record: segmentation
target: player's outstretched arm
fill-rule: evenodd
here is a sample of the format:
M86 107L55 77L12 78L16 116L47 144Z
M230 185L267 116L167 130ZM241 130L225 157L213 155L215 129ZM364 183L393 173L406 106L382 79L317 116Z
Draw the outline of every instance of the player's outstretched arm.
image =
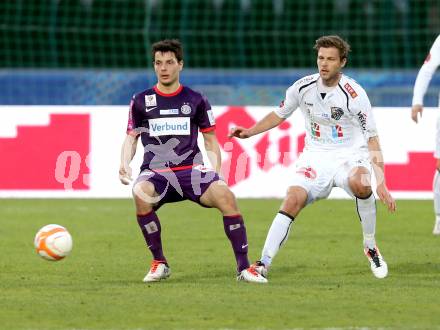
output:
M394 199L389 192L385 182L383 157L378 137L377 136L369 138L368 143L368 147L370 154L370 158L373 166L373 171L375 175L377 186L376 190L377 194L380 199L387 207L389 211L394 212L396 209L396 203Z
M281 124L285 119L278 116L275 112L271 112L258 122L251 128L235 127L232 128L228 136L229 137L235 137L244 139L258 134L269 130Z
M137 143L139 135L128 133L126 136L121 149L121 162L119 170L119 178L121 182L126 185L129 185L132 180L132 171L130 165L130 163L134 156L136 152Z

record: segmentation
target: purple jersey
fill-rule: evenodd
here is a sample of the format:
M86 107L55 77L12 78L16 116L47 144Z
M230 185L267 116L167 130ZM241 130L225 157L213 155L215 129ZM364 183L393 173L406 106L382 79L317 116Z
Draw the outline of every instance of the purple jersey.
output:
M149 169L153 170L185 168L199 164L203 164L203 159L197 143L198 131L207 132L215 129L215 120L208 100L202 95L185 86L181 85L177 91L171 94L166 94L158 90L156 86L140 93L134 95L131 101L127 130L127 134L141 134L141 138L144 148L144 158L141 170Z

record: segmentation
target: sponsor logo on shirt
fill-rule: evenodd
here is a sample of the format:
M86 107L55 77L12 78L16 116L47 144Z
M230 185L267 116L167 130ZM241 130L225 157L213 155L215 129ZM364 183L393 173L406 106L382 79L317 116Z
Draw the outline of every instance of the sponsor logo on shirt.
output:
M331 107L331 118L335 120L339 120L342 116L344 113L342 109L338 107Z
M366 114L361 112L360 110L357 114L362 130L365 131L366 129Z
M173 118L158 118L149 120L149 130L150 136L178 135L190 135L190 117L175 117Z
M312 122L311 125L311 132L312 136L319 137L320 137L321 133L320 135L320 125L318 123L314 122Z
M344 86L345 90L346 89L353 99L357 97L358 95L348 82Z
M177 109L163 109L161 110L160 111L160 115L177 115L179 114L179 110Z
M156 95L154 94L150 95L145 95L145 106L148 107L153 107L157 106Z
M335 138L339 138L343 137L343 131L341 126L339 125L334 125L336 126L332 126L332 137Z
M182 114L186 115L190 114L192 110L191 106L190 106L187 104L183 104L180 110Z
M317 78L314 77L316 76L311 75L313 76L308 76L301 79L296 82L297 86L298 85L309 82Z

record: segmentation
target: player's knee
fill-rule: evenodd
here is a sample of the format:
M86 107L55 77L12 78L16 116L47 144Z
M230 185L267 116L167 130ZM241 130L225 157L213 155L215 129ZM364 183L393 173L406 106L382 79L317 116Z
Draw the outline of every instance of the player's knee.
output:
M370 196L372 192L371 186L362 184L361 182L357 181L353 181L350 185L350 187L352 191L355 196L362 199Z
M370 196L372 192L371 186L370 175L369 171L362 167L360 168L356 168L354 172L348 179L348 183L351 190L354 195L359 198L366 198Z
M228 190L224 193L223 200L224 204L228 206L230 208L236 208L236 200L235 195L231 192L233 191Z
M235 195L228 189L226 189L217 195L217 206L218 204L220 210L230 212L235 212L239 211L237 209Z
M136 204L152 204L151 201L154 197L155 196L155 192L154 185L149 182L140 182L136 184L135 184L132 189L133 198L135 199Z

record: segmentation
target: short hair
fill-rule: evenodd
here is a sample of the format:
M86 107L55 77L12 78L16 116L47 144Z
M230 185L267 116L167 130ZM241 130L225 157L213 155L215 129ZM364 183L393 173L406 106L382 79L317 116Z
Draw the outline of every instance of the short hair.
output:
M349 53L351 49L350 45L344 40L340 37L336 35L331 35L327 36L323 36L319 38L315 41L315 44L314 49L318 52L321 47L326 48L334 47L338 49L340 55L340 59L347 59Z
M183 47L181 43L178 39L164 39L153 44L151 52L152 52L152 58L154 62L156 52L173 52L178 62L181 62L183 59Z

